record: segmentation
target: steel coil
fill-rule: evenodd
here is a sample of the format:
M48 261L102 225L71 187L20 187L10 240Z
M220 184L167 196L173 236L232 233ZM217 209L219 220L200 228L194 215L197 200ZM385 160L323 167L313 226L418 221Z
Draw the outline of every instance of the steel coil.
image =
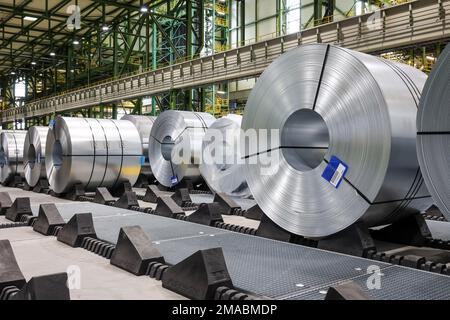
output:
M45 164L50 187L55 193L66 193L76 184L81 184L86 191L93 191L98 187L116 188L122 183L127 181L134 185L138 177L141 168L142 154L142 148L138 131L131 122L105 119L71 118L57 116L51 126L47 136L45 154L46 159Z
M447 45L446 49L442 52L426 83L421 100L417 120L417 149L420 166L427 186L435 203L448 220L450 219L450 110L449 106L450 98L450 45Z
M242 116L230 114L228 116L218 119L210 126L205 135L202 146L203 158L199 168L202 176L212 191L239 197L249 197L251 194L244 176L244 168L239 151Z
M24 173L25 179L28 185L32 187L36 186L41 178L46 178L45 159L45 147L47 136L48 131L48 127L37 126L33 126L28 129L25 137L24 144L23 158L24 168Z
M246 108L242 125L243 129L276 129L280 131L270 131L270 144L263 149L256 144L245 146L247 182L255 199L267 216L280 226L293 233L308 237L323 237L339 232L359 220L369 226L388 224L412 213L424 210L431 205L431 199L421 176L416 153L416 118L421 90L426 80L426 75L415 68L338 47L322 44L303 46L290 50L271 64L259 79L251 93ZM269 156L272 161L268 164L261 156Z
M1 183L5 184L9 182L15 175L23 176L23 150L26 131L19 130L17 131L2 131L0 135L0 179Z
M141 174L147 175L151 175L151 170L148 158L148 147L150 134L153 124L157 117L149 116L130 115L126 115L121 118L121 120L126 120L130 121L134 124L138 131L140 136L143 150L143 154L145 158L145 162L141 168Z
M152 172L158 182L165 186L170 187L179 183L184 179L188 179L195 181L200 178L199 163L200 165L202 150L202 140L206 131L215 120L212 115L205 113L169 110L162 113L156 120L151 131L149 142L149 160Z

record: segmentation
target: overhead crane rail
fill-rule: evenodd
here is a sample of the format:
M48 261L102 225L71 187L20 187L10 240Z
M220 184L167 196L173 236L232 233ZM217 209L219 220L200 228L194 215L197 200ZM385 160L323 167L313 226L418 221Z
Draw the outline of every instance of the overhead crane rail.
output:
M118 79L105 81L88 87L76 89L57 95L30 102L21 107L0 111L0 120L2 124L24 119L43 116L123 100L158 94L176 89L184 89L252 77L260 75L271 62L286 51L302 44L315 43L330 43L358 51L370 53L402 48L417 44L450 38L450 28L448 24L450 17L450 0L418 0L347 19L329 23L299 32L244 46L209 56L175 64L154 70L149 70Z

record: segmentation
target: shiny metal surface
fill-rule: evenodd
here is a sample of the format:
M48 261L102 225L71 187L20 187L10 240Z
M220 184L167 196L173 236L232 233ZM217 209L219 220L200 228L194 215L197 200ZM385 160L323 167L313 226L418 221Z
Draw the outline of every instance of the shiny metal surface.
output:
M212 191L216 192L225 193L231 196L246 197L251 196L244 174L244 165L242 162L239 147L242 116L238 115L230 114L215 121L209 128L206 133L202 144L203 160L199 167L201 174ZM215 157L220 154L220 159L215 159ZM210 159L210 161L205 160Z
M421 100L417 120L417 150L420 166L427 186L436 204L449 221L450 217L450 108L449 104L450 98L450 45L447 45L446 49L442 52L426 83Z
M45 157L45 149L48 131L49 129L48 127L38 126L33 126L28 129L25 137L24 144L23 158L24 170L24 175L27 182L29 186L34 187L38 183L40 178L46 178Z
M143 151L143 155L145 156L145 162L141 168L141 174L147 175L151 174L151 169L148 158L148 147L150 134L153 124L157 117L153 116L128 115L126 115L121 118L121 120L126 120L130 121L134 124L138 131L141 139Z
M23 150L26 131L19 130L15 131L2 131L0 135L0 183L7 183L14 175L18 175L23 176Z
M152 172L157 180L163 185L169 187L178 183L172 183L172 177L176 177L177 182L181 182L184 179L198 180L200 176L199 166L202 152L202 140L208 128L216 120L212 115L205 113L169 110L164 112L156 119L151 132L149 142L149 161L151 166ZM176 159L182 157L182 159Z
M46 147L46 171L51 189L58 193L67 192L75 183L81 183L87 191L92 191L99 187L115 188L122 182L129 181L132 185L136 182L141 168L142 146L138 131L131 122L105 119L71 118L57 116L50 128L47 138Z
M415 147L417 109L421 90L426 80L426 75L414 68L338 47L317 44L298 47L284 54L271 65L257 82L249 97L242 124L242 129L280 129L279 137L263 150L256 145L247 148L246 178L255 199L266 214L277 224L293 233L309 237L324 237L342 230L359 220L371 226L389 223L418 210L424 210L432 203L420 173ZM333 154L348 165L348 171L340 186L336 188L321 176ZM275 161L268 167L272 169L271 174L262 174L264 166L255 152L271 156Z

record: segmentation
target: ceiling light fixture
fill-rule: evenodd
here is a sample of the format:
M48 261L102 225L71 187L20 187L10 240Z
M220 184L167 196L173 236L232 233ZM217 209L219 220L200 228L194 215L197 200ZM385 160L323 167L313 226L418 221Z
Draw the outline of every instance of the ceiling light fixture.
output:
M148 11L148 7L144 6L143 5L140 9L140 12L143 13L147 13Z
M77 39L73 40L73 45L79 45L80 44L79 40L75 40Z
M110 28L106 25L103 25L102 28L103 31L108 31L109 29Z
M30 16L25 16L24 15L23 20L29 21L32 21L33 22L37 20L38 18Z
M56 57L56 53L54 52L50 52L50 56L54 57L55 55Z
M33 62L32 60L31 65L36 65L37 64L34 60Z

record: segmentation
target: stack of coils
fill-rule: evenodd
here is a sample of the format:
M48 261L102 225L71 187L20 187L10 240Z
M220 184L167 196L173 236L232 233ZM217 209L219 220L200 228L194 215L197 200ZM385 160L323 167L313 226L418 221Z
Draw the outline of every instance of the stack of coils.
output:
M322 44L314 44L292 49L273 62L260 77L250 95L246 108L242 125L243 129L268 129L268 144L262 147L256 143L245 146L246 168L246 179L254 198L267 216L284 229L296 234L313 238L332 235L359 221L371 226L387 224L413 213L424 210L430 206L431 199L421 176L416 153L416 117L421 91L427 76L415 68L338 47Z
M17 131L2 131L0 135L0 182L4 184L8 184L15 176L19 176L23 177L23 154L24 142L26 134L26 131L19 130Z
M134 185L139 175L141 167L142 147L138 131L131 122L105 119L71 118L57 116L51 126L47 136L45 158L46 171L50 187L55 193L68 193L75 184L81 185L85 191L93 191L98 187L105 187L115 190L121 183L128 182Z
M45 156L45 148L46 144L47 136L49 129L48 127L34 126L29 128L26 134L24 144L23 158L24 168L24 173L25 179L28 185L32 187L36 186L40 179L46 179Z
M417 141L417 149L420 166L427 186L432 196L435 203L448 220L450 219L450 45L447 45L446 49L442 52L426 83L420 103L419 113L417 119L417 128L418 132Z
M156 119L151 132L149 142L149 160L153 174L160 184L169 187L176 185L184 179L188 179L194 182L199 180L201 176L199 169L199 165L201 161L202 149L202 141L207 129L211 126L215 119L212 115L205 113L169 110L164 112Z
M242 116L238 115L230 114L217 120L210 126L205 135L202 146L203 156L203 160L199 166L201 174L212 191L238 197L249 197L251 194L244 176L244 161L241 156L240 151L240 139Z
M141 174L146 175L151 175L151 170L148 158L148 147L150 134L153 124L157 117L150 116L130 115L126 115L121 118L121 120L126 120L130 121L134 124L138 131L140 136L142 145L144 160L142 164L141 170Z

